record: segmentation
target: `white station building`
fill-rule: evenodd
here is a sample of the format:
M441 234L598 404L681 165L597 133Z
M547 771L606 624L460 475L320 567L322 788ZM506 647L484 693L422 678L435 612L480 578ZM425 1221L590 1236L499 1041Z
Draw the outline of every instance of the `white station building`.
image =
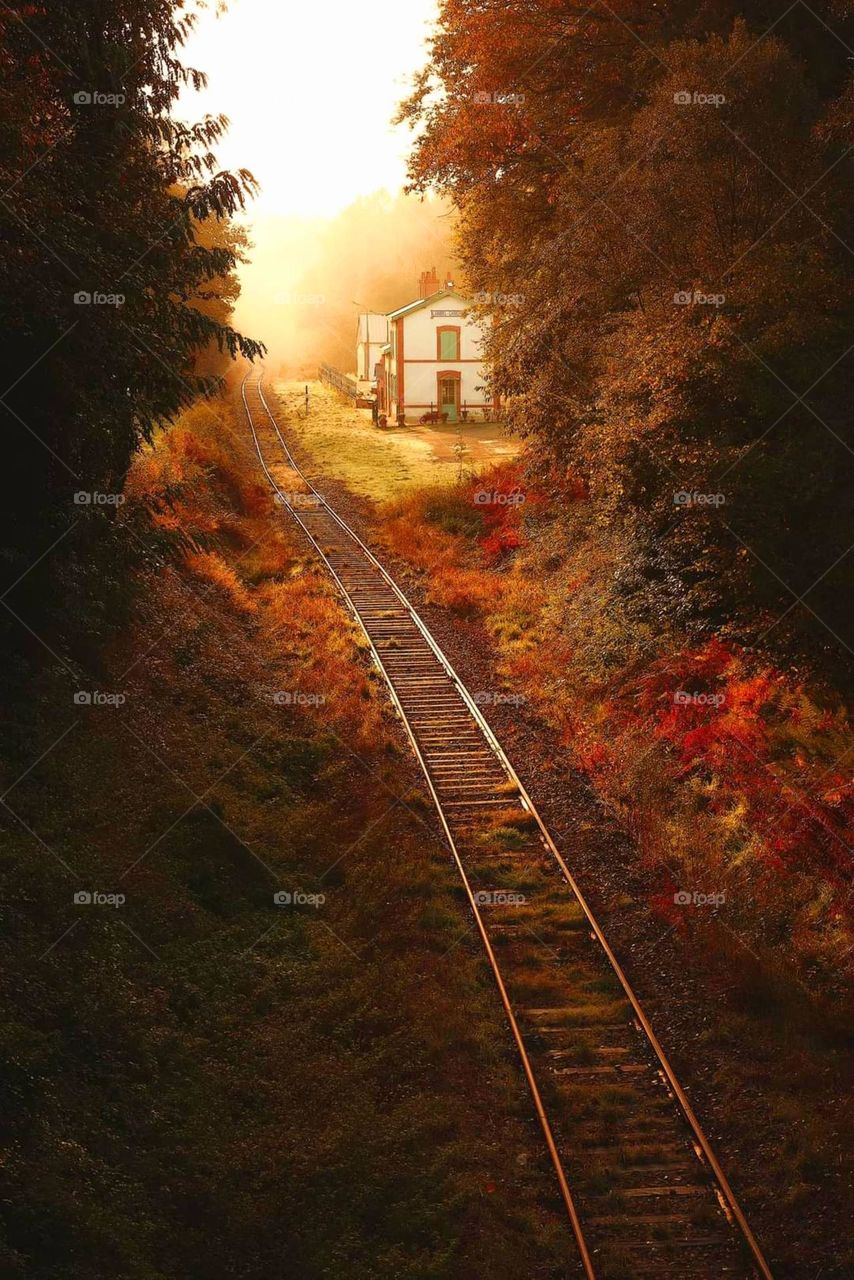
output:
M470 302L449 280L441 288L435 269L421 274L418 299L387 314L387 336L375 369L378 413L398 422L435 421L458 422L472 415L479 418L492 415L493 406L486 390L486 368L482 355L483 334L480 327L469 314Z

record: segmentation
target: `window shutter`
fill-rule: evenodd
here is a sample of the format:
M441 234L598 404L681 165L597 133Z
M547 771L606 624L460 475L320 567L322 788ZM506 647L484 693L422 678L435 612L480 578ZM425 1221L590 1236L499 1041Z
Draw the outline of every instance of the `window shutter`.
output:
M459 360L459 350L458 341L459 335L456 331L450 330L445 330L440 333L440 358L443 360L454 361Z

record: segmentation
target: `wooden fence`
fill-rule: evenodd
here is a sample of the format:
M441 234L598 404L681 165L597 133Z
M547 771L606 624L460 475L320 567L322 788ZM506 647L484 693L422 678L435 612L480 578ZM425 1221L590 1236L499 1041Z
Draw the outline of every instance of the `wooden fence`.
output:
M319 371L319 378L322 383L332 387L355 403L357 395L357 387L355 379L326 364L321 364Z

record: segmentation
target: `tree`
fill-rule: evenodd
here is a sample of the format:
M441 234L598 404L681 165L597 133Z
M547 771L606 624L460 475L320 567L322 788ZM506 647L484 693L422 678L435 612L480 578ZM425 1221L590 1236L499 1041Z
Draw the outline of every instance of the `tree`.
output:
M181 407L218 384L216 376L198 370L197 357L213 343L221 352L253 358L264 348L232 329L228 315L209 306L215 283L228 278L241 254L237 232L200 233L213 219L222 225L241 208L256 184L248 171L219 172L212 149L228 124L221 116L186 125L172 115L181 86L204 84L203 74L182 64L179 54L196 17L178 0L41 0L0 9L0 84L6 109L0 129L0 161L6 186L0 205L8 268L0 296L5 376L0 392L7 472L13 479L1 508L7 542L19 550L12 569L16 577L35 539L44 546L51 524L61 526L73 492L118 492L136 447Z
M418 129L411 162L411 184L449 192L462 213L459 251L471 288L486 299L494 387L536 450L587 481L595 519L625 530L629 589L643 599L649 582L666 583L672 609L702 625L737 622L743 633L782 641L796 618L809 647L835 649L848 621L842 580L853 529L844 493L853 481L854 442L844 387L850 376L851 281L850 210L845 194L850 178L850 90L846 90L847 5L791 13L773 29L764 5L579 6L536 0L522 7L446 0L429 64L401 114ZM770 625L801 593L815 589L809 610L792 611L776 631ZM715 496L715 501L685 510L684 492ZM658 588L645 607L661 609Z
M240 294L240 282L234 269L230 267L223 275L213 277L187 305L216 322L224 329L230 328L235 304ZM250 243L249 236L245 228L231 219L209 216L205 221L197 223L194 229L197 244L208 250L223 250L232 255L235 262L246 261ZM226 345L219 342L216 336L211 336L206 345L196 355L193 366L195 377L205 379L220 379L225 375L232 361L231 353Z

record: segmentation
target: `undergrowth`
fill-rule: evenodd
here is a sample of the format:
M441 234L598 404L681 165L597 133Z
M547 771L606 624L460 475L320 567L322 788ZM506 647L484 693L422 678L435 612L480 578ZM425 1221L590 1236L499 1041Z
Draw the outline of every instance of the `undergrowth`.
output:
M524 1092L459 889L420 784L354 629L296 533L259 483L233 408L225 401L194 407L133 468L121 525L139 552L129 617L99 656L97 674L55 663L31 672L12 707L0 893L6 914L0 980L6 1015L0 1046L4 1141L2 1271L29 1280L116 1278L179 1280L345 1275L353 1280L563 1276L568 1240ZM77 704L78 689L109 693L114 701ZM78 902L77 894L120 895L123 902Z
M549 723L632 834L659 884L650 906L679 931L693 927L684 895L716 901L727 924L771 963L825 994L841 993L852 950L850 902L852 787L850 766L854 737L841 697L805 672L783 671L759 650L746 647L732 634L698 634L656 608L655 594L632 580L632 545L626 529L596 523L582 486L563 485L561 502L527 483L520 464L510 464L453 485L406 494L389 507L380 531L389 549L421 570L427 599L464 616L482 618L497 642L500 672L507 689L524 699Z

